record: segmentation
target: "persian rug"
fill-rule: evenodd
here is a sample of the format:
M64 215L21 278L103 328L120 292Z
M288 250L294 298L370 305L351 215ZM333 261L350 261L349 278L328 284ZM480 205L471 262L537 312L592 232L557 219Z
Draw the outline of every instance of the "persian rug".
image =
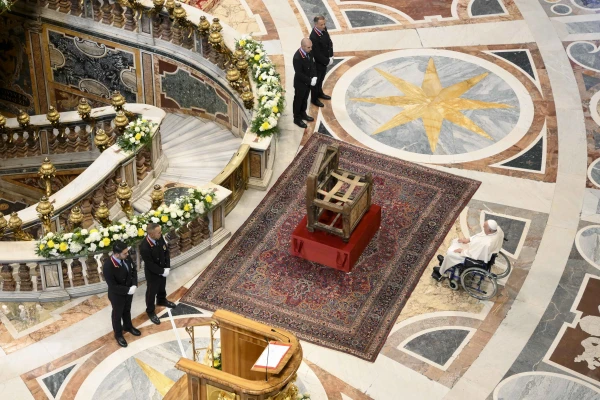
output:
M372 362L377 356L398 316L423 272L458 216L479 187L480 182L438 171L361 148L315 133L255 210L184 296L182 302L209 310L226 309L266 324L292 331L303 340L348 353ZM289 253L291 234L305 214L305 182L319 144L339 144L341 168L361 174L371 172L374 178L373 203L382 207L382 220L380 229L349 274L295 257Z

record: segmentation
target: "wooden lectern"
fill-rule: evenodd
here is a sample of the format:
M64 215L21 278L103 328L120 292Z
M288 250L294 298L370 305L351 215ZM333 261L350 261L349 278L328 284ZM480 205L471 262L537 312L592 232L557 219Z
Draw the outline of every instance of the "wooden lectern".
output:
M186 373L167 394L164 399L217 400L273 400L296 399L298 390L294 383L303 356L301 347L297 339L292 333L262 324L228 311L218 310L213 315L213 319L220 330L222 371L189 359L181 358L176 365L176 368ZM252 371L253 366L270 341L276 341L292 345L276 369L266 371Z

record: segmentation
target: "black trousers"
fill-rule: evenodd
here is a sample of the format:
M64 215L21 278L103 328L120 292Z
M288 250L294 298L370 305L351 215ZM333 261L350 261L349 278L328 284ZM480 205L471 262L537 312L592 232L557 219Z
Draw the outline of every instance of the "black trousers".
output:
M108 295L109 300L112 306L112 312L111 316L113 329L116 338L123 335L123 330L129 330L133 327L131 319L131 307L133 295L120 295L109 292Z
M315 102L318 100L319 96L323 94L322 86L327 70L326 68L321 70L317 68L317 82L315 86L311 87L311 102Z
M146 277L147 281L146 302L146 312L149 314L153 314L155 309L155 303L162 303L166 301L166 278L161 275L148 275L147 273Z
M294 86L295 92L293 103L293 115L295 120L300 119L305 116L308 104L308 99L310 92L309 87L302 85L298 87Z

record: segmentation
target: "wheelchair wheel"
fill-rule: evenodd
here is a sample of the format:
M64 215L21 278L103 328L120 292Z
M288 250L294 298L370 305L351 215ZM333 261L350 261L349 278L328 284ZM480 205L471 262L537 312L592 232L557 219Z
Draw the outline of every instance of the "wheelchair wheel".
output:
M482 269L477 267L473 267L465 270L461 276L461 283L466 292L473 297L482 300L487 300L493 297L497 292L497 285L495 277L493 275Z
M497 256L493 266L492 267L490 272L495 275L499 279L503 278L508 276L511 271L511 265L510 261L506 255L501 251L500 251Z
M456 291L459 289L460 285L458 280L456 279L449 279L448 282L449 286L452 290Z

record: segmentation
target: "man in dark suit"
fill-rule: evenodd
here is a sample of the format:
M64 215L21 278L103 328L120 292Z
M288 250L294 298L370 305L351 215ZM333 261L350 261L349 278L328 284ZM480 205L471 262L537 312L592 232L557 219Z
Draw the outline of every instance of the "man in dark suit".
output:
M115 241L113 244L113 255L104 261L103 268L103 272L104 278L108 286L108 297L112 306L112 324L115 338L119 345L123 347L127 347L127 343L123 336L123 331L128 332L135 336L140 336L141 334L139 330L133 327L131 319L131 310L132 298L138 284L138 280L136 267L128 253L128 247L123 241Z
M296 52L293 57L294 77L294 87L295 93L293 103L293 107L294 123L302 128L308 127L304 121L313 121L314 119L306 114L307 104L311 86L315 86L317 82L317 72L315 63L311 54L312 46L310 39L304 38L301 42L301 47Z
M322 86L325 75L326 75L327 67L333 63L333 44L326 27L326 21L324 16L316 16L314 19L314 27L310 34L310 39L313 45L312 53L316 63L317 77L317 84L311 88L311 102L318 107L322 107L325 105L318 99L330 100L331 97L323 93Z
M176 304L167 300L166 287L166 278L169 274L170 270L170 258L168 246L162 234L160 225L153 223L149 223L146 228L147 235L141 243L139 247L140 254L144 262L144 267L147 285L146 300L146 311L151 321L155 324L160 324L160 320L155 313L155 304L161 306L171 308L175 308Z

